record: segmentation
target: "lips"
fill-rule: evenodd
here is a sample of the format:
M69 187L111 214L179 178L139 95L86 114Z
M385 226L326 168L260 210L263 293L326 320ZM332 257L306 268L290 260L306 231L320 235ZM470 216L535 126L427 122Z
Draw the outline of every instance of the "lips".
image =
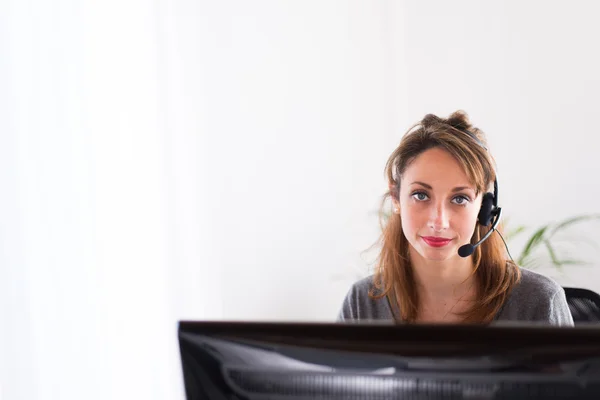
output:
M442 247L450 243L452 239L445 238L439 237L422 237L423 241L427 244L432 247L438 247L436 248Z

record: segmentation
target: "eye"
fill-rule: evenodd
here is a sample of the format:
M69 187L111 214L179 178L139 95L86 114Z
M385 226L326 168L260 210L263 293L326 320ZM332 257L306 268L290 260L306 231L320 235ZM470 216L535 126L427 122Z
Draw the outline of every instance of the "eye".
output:
M424 201L428 199L428 197L426 193L421 191L416 191L418 192L413 192L411 195L415 200L420 201Z
M454 203L455 204L460 205L462 206L467 204L471 200L467 197L462 195L458 196L457 196L452 200Z

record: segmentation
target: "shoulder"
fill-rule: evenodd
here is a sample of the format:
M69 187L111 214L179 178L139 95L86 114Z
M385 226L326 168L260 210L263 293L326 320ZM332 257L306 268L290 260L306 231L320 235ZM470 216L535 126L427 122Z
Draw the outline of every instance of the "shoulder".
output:
M378 297L382 292L374 286L374 276L371 275L355 282L348 291L343 301L342 307L338 314L338 321L353 320L370 320L393 319L389 303L386 297Z
M554 280L547 276L525 268L520 268L521 278L514 289L514 294L520 296L530 297L535 294L538 298L549 298L555 296L558 292L563 291L562 287Z
M374 280L374 275L370 275L366 277L359 280L352 284L348 292L358 296L363 296L367 295L370 291L375 289Z
M574 325L567 302L564 290L555 280L545 275L524 268L520 268L521 278L512 290L500 314L500 319L519 320L546 322L555 325Z

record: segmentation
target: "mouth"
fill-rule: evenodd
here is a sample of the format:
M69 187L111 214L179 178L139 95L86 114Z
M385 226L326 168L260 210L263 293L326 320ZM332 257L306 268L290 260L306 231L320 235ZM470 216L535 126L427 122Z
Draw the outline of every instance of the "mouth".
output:
M432 247L437 247L435 248L443 247L450 243L453 240L451 239L439 237L421 237L424 242L428 245Z

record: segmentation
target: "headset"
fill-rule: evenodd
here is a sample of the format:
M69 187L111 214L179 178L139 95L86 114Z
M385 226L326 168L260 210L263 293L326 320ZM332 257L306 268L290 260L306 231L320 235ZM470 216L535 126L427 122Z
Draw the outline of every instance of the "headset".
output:
M490 229L476 244L466 244L458 248L458 256L465 258L472 255L476 248L482 244L495 230L499 235L504 243L509 256L512 260L508 247L501 234L496 229L500 221L502 214L502 208L498 206L498 186L497 177L495 177L493 187L493 192L486 192L483 196L481 205L477 220L478 224L485 226L491 225ZM394 291L392 289L387 295L389 301L392 306L392 313L395 319L400 321L401 317L395 307L397 303ZM481 140L473 133L465 129L454 128L470 136L470 138L487 152L488 150Z
M480 225L485 226L491 225L490 229L476 244L465 244L458 249L458 255L464 258L472 255L476 248L484 242L496 229L502 214L502 208L498 206L498 186L497 179L495 176L493 193L491 192L486 192L483 196L480 210L478 214L477 220ZM489 151L483 143L475 134L465 129L455 128L470 136L474 142L481 146L484 150Z

